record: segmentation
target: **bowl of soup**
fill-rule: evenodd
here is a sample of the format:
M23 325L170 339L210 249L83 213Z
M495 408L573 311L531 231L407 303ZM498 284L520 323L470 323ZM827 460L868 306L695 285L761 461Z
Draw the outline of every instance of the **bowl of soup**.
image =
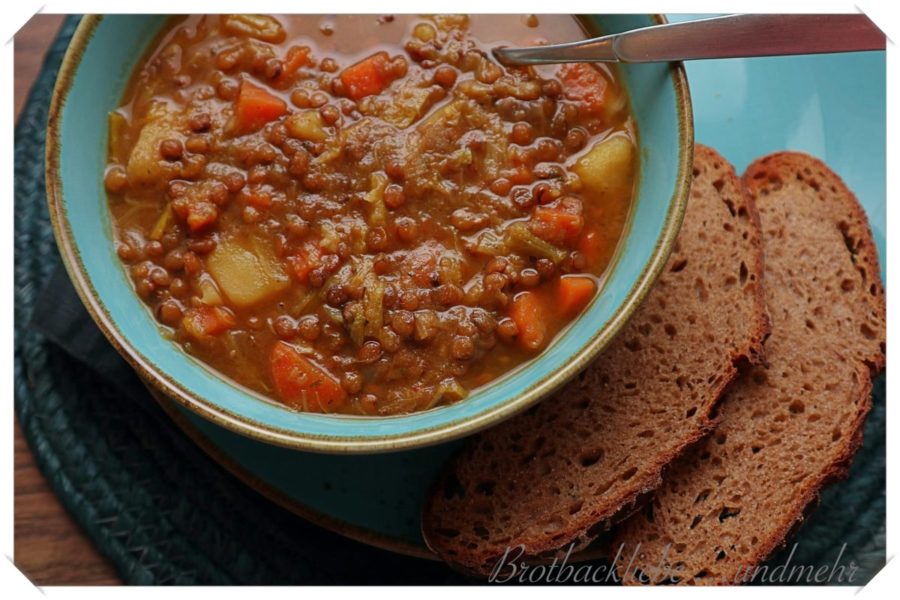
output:
M591 17L517 15L345 16L258 15L120 16L84 18L60 70L48 124L47 189L57 241L71 278L99 327L142 376L161 392L226 428L272 443L324 452L376 452L447 441L501 421L551 393L597 355L638 305L669 255L683 215L690 174L693 135L687 85L680 64L503 67L490 55L494 46L559 42L656 23L651 16Z

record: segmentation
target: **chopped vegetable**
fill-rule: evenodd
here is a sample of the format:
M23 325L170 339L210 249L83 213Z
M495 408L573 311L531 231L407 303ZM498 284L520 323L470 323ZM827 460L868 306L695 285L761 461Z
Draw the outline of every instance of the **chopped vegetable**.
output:
M596 287L594 280L588 277L568 275L561 278L559 284L558 299L557 308L564 314L571 317L581 311L594 295Z
M387 177L381 173L373 173L370 178L370 191L366 194L365 199L372 206L368 221L369 225L378 226L385 224L387 216L387 209L384 200L384 192L388 183Z
M435 39L436 35L436 31L432 25L425 23L419 23L414 28L412 34L414 38L422 42L429 42Z
M218 209L212 203L203 201L190 202L186 206L186 221L191 232L196 233L200 232L215 223L218 217Z
M534 211L534 218L530 227L532 232L543 239L553 244L562 245L569 245L580 234L584 224L584 217L580 214L573 214L554 207L539 206Z
M414 332L416 340L423 341L430 339L439 325L439 319L433 311L425 310L419 310L414 313Z
M343 325L345 322L343 315L340 309L330 306L326 305L323 306L323 310L330 321L336 325Z
M299 410L314 412L332 412L341 406L346 400L346 394L337 379L326 370L301 354L296 348L279 340L274 344L271 354L271 367L273 383L281 399L290 406Z
M149 237L153 240L160 240L165 233L173 217L173 212L171 204L168 203L151 231Z
M171 111L164 103L156 102L148 110L143 125L131 150L126 167L130 185L162 186L180 173L182 163L162 160L159 151L162 140L171 139L182 141L184 137L180 132L177 122L178 114Z
M623 135L615 135L596 144L583 156L578 160L572 169L580 179L587 196L596 202L616 197L631 197L634 179L635 148L630 139Z
M275 79L276 84L282 84L288 82L303 66L312 66L313 62L310 56L310 48L307 46L292 46L288 51L283 61L283 67L282 71Z
M237 134L243 134L250 133L259 129L269 122L279 118L287 113L287 106L284 101L266 90L246 80L242 80L236 103L234 128Z
M329 135L324 126L322 118L318 110L306 110L301 112L294 114L285 120L285 126L290 136L302 140L316 142L321 142L327 140Z
M320 239L318 243L321 249L332 253L336 252L341 241L341 237L333 223L329 221L323 221L320 227Z
M188 310L183 318L182 323L186 332L195 340L203 342L228 330L237 323L233 315L227 308L219 306L199 306Z
M289 287L289 279L267 245L253 238L246 240L240 240L236 238L227 238L220 241L207 259L207 268L216 281L221 290L232 304L239 307L249 306L271 298Z
M354 257L352 260L353 265L352 269L353 273L349 280L349 284L356 288L363 288L371 282L371 276L374 272L374 264L373 259L367 256L360 257Z
M379 94L389 86L394 77L391 72L391 62L387 52L378 52L348 67L341 73L340 78L345 87L347 96L357 101L367 96Z
M545 343L546 333L545 317L538 296L531 292L522 292L514 298L510 308L510 316L516 324L518 331L517 342L523 348L532 352L541 349Z
M308 282L309 273L314 269L319 266L321 259L321 253L317 245L311 244L305 244L301 251L294 255L288 257L288 261L298 282L305 284Z
M463 263L461 258L456 252L450 252L440 258L439 263L439 279L442 284L452 284L461 285L464 283L463 276Z
M455 378L447 378L440 383L437 391L440 400L447 400L451 402L456 402L465 398L468 394L468 393Z
M365 342L365 335L366 319L363 307L358 303L352 305L347 309L352 316L351 320L348 326L348 332L351 339L355 346L360 347Z
M565 251L551 244L534 234L524 222L518 221L510 225L506 231L505 238L506 245L510 248L522 253L539 258L546 258L557 264L563 261L567 254Z
M535 100L540 97L541 91L541 85L539 81L531 80L514 80L505 75L492 86L492 91L496 94L503 97L510 96L527 101Z
M374 338L380 334L383 323L383 301L385 290L385 283L373 275L368 278L369 280L365 290L364 300L365 330L366 335Z
M366 233L368 229L363 223L352 227L350 233L350 238L351 252L358 255L364 254L366 250Z
M113 111L108 114L108 144L109 160L112 162L122 162L124 158L124 154L122 149L128 125L127 119L120 113L116 111Z
M454 378L446 378L435 387L434 392L429 402L424 406L419 407L422 410L427 410L445 401L449 403L455 403L467 397L468 391Z
M602 113L607 97L608 82L600 70L588 63L572 63L563 65L560 69L560 76L564 84L564 94L567 99L581 103L588 113L598 114Z
M363 112L379 116L383 120L398 128L406 128L426 114L428 110L440 96L436 95L430 87L421 87L418 82L410 82L400 87L389 97L380 97L372 103L370 109Z
M500 256L508 252L507 244L504 239L492 230L486 230L478 234L476 242L472 245L470 249L473 253L491 256Z
M493 90L492 86L473 79L461 81L458 86L459 92L467 97L479 102L489 101L492 97Z
M441 31L464 30L468 29L470 21L470 17L468 15L460 14L436 14L430 18Z
M222 15L222 23L224 30L233 35L242 35L252 37L267 42L276 44L285 41L286 33L281 25L275 18L265 15L243 14Z
M189 185L182 185L183 191L169 203L175 216L186 222L191 233L200 233L209 228L216 223L219 215L219 209L215 202L222 202L221 197L214 197L214 191L217 185L214 181L205 181ZM169 225L166 223L158 223L164 230Z
M313 164L330 167L334 164L338 164L338 160L345 156L343 150L348 144L365 143L373 135L387 135L390 130L387 125L369 118L362 118L340 129L337 135L331 138L327 144L324 152L312 160Z

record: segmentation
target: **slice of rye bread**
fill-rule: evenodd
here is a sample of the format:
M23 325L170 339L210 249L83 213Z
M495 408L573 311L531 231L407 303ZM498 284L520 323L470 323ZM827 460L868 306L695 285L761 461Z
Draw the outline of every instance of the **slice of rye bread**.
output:
M864 213L850 189L821 162L804 154L784 152L761 158L749 166L742 180L757 204L763 229L766 292L773 330L765 345L766 362L742 375L722 401L722 421L708 439L690 450L672 466L652 503L619 526L613 536L613 550L623 550L616 568L627 584L667 581L694 584L739 584L752 570L782 544L803 519L804 511L826 483L843 475L861 441L863 421L871 405L871 379L885 364L885 303L875 248Z
M691 194L681 232L662 275L641 306L603 354L559 392L523 414L470 439L445 470L426 501L422 529L429 546L447 563L470 574L487 576L508 548L523 546L527 557L545 557L583 548L661 483L661 471L687 446L703 437L714 426L714 407L743 361L755 361L768 331L761 281L762 265L761 238L756 211L731 166L713 150L697 146Z

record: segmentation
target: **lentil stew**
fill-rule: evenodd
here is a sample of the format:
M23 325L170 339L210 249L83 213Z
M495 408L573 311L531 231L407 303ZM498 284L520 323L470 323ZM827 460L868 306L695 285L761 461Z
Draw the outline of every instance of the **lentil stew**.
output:
M625 91L612 68L582 64L535 68L504 68L490 57L490 46L565 41L585 36L578 21L570 16L301 16L223 15L178 17L166 28L133 76L120 107L109 114L109 162L104 176L119 254L141 299L152 309L164 332L192 355L237 382L296 410L363 415L403 414L455 402L541 352L591 302L621 238L632 203L637 169L637 135Z

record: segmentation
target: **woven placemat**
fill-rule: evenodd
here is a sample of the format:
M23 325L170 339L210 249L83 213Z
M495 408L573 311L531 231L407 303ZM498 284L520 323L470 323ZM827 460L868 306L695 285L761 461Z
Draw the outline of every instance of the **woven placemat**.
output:
M267 501L215 464L172 424L124 363L107 347L65 280L47 214L43 170L47 112L55 75L78 18L69 17L50 51L15 130L15 409L38 464L63 504L128 584L276 584L377 583L418 584L462 583L466 581L440 564L396 555L363 545L321 529ZM796 538L791 564L831 565L838 557L841 565L858 565L856 584L865 582L884 565L885 477L885 433L884 378L876 382L875 407L867 422L864 444L853 465L849 479L826 490L821 503ZM55 331L65 350L41 332ZM787 561L790 545L771 564Z

